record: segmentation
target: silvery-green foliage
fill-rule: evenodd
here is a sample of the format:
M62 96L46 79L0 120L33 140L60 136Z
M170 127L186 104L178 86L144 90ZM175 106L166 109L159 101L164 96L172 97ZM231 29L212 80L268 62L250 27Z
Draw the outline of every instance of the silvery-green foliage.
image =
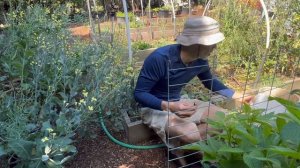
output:
M6 156L15 158L14 163L21 167L60 167L77 153L77 148L73 146L74 136L80 130L86 130L86 126L92 119L96 120L95 115L105 109L116 108L122 108L131 99L119 99L113 102L117 98L125 95L129 97L132 95L129 84L134 74L130 66L122 62L122 47L113 47L108 44L92 44L76 40L70 34L67 28L68 19L65 8L58 8L53 13L46 8L38 6L30 6L25 10L17 10L9 13L9 26L3 33L5 38L0 38L0 86L0 156ZM114 114L113 120L121 115ZM109 88L107 91L102 88Z

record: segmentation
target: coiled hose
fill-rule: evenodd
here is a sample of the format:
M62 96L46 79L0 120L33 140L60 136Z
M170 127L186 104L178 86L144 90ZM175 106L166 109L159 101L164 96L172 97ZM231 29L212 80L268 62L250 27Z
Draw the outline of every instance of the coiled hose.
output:
M101 127L110 140L115 143L123 147L129 148L130 149L145 150L159 148L165 147L165 144L161 144L145 146L133 145L122 142L113 137L108 130L105 125L104 120L100 111L99 115L99 119Z

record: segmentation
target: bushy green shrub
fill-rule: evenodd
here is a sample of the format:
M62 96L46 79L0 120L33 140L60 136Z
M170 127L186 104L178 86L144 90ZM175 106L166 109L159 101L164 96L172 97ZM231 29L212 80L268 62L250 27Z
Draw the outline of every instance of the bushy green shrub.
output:
M152 45L146 42L142 41L136 41L138 42L134 42L132 45L132 48L136 50L143 50L147 49L152 48Z
M270 38L270 47L266 50L266 25L265 18L262 17L262 12L244 3L242 3L236 0L231 0L227 1L214 1L214 8L209 13L210 16L217 19L220 23L221 30L225 36L225 40L219 44L217 49L218 61L216 72L225 79L230 79L234 78L243 83L246 81L250 86L261 86L263 85L262 81L269 80L271 82L273 78L277 78L283 75L292 77L299 74L299 49L297 42L299 38L299 22L296 22L299 11L299 3L295 0L291 0L283 2L276 2L276 7L274 11L274 17L270 18L271 35ZM261 80L257 80L259 75ZM271 73L273 77L269 77ZM259 68L262 64L262 69Z
M132 12L128 12L128 15L129 21L134 21L135 17L135 16ZM124 12L118 11L116 14L117 17L125 17L125 13Z
M247 75L247 70L251 70L247 76L247 77L253 79L256 75L257 68L260 62L262 55L264 54L265 40L264 36L262 34L265 30L264 24L259 23L259 13L248 6L239 4L237 0L231 0L227 1L220 1L211 12L212 17L216 18L220 23L221 30L225 36L225 40L218 45L218 54L220 69L229 69L226 71L232 73L228 75L234 76L237 72L241 72Z
M113 121L120 120L119 108L130 109L132 104L132 90L131 83L134 72L130 65L122 61L124 50L120 47L113 47L108 44L89 44L72 38L66 26L68 19L65 8L57 8L55 12L50 13L49 9L38 6L32 6L24 10L19 10L9 13L9 27L3 31L4 36L0 36L0 128L0 157L5 156L15 159L14 163L21 167L60 167L68 160L77 153L76 147L72 145L76 133L87 133L86 127L88 122L97 121L97 111L107 116Z
M226 115L222 112L218 112L215 119L208 121L211 127L222 132L214 132L215 136L206 140L186 147L188 149L199 150L205 153L204 154L203 163L212 162L216 162L221 167L227 168L236 167L243 167L256 168L260 167L273 168L297 167L300 166L300 115L300 107L293 103L279 98L270 98L270 100L275 100L281 103L289 112L276 115L272 113L268 114L263 113L262 110L256 110L252 109L246 104L241 112L231 112Z
M276 2L276 8L275 15L271 23L272 37L271 35L272 40L270 52L270 59L271 59L277 62L278 72L287 76L299 75L300 66L299 68L300 50L299 40L300 34L300 26L299 22L300 14L300 6L299 1L295 0L289 0L284 2L280 1Z

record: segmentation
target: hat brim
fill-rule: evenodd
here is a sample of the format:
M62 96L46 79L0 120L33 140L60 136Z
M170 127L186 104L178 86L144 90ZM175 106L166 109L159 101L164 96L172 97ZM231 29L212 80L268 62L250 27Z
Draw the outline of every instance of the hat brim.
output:
M215 34L204 36L193 36L181 35L177 36L176 40L177 42L178 43L185 46L188 46L196 44L207 45L211 45L216 44L224 40L225 38L223 34L223 33L220 32Z

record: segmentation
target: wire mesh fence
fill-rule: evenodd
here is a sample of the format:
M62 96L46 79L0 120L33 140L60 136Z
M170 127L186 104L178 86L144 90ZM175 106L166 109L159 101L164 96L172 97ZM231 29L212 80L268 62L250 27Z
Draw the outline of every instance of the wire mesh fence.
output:
M273 48L268 50L264 49L264 21L259 17L259 10L251 11L231 2L213 1L211 10L207 11L209 15L216 17L221 21L221 26L225 26L224 31L229 37L228 41L220 47L220 55L225 56L220 58L218 53L215 53L209 57L209 65L199 66L186 66L183 68L172 67L170 63L168 71L169 75L175 72L184 71L195 69L209 68L214 75L211 79L202 80L201 82L197 79L190 81L180 83L168 82L168 95L171 94L173 87L184 87L183 91L185 95L179 99L168 98L167 102L182 101L192 101L197 108L202 113L206 113L206 117L194 119L178 117L180 112L168 113L167 131L177 128L185 130L174 135L169 132L167 133L168 155L168 168L172 162L177 161L182 165L178 167L188 167L194 165L201 165L201 160L204 156L201 150L191 152L183 149L192 144L196 144L200 141L206 143L217 134L221 134L223 130L214 130L209 125L209 121L213 121L218 111L223 111L226 115L232 112L237 112L242 113L245 107L242 102L249 96L255 97L248 105L254 109L264 109L261 113L266 115L272 112L281 113L286 111L286 107L276 101L267 99L270 95L284 98L288 100L299 101L299 98L295 95L290 94L290 91L300 88L297 70L299 70L299 57L287 58L290 59L287 67L287 61L282 58L288 47L284 48L279 39L273 41ZM171 18L152 18L149 20L142 19L143 26L134 28L132 34L136 40L143 40L143 32L147 31L153 39L158 37L169 38L167 31L171 30L170 23L173 23ZM215 79L223 81L229 86L242 94L234 98L230 98L220 95L218 91L212 91ZM112 34L115 34L117 41L125 41L125 25L112 21ZM135 112L128 116L133 122L141 120L139 107L136 107ZM186 18L182 18L181 21L176 20L176 33L180 34L184 22ZM281 30L286 28L278 27L273 35L279 38L284 37L278 35ZM273 16L273 28L280 23L279 19ZM211 82L209 87L204 87L200 83ZM287 75L283 75L282 71L288 71L292 73ZM222 51L223 45L229 45L233 48L228 47ZM240 16L244 12L247 14L248 18ZM228 6L224 10L224 3ZM174 117L177 122L173 123ZM260 32L261 30L262 34L256 34ZM156 31L157 35L153 35Z
M206 94L207 98L204 103L202 100L198 105L197 112L200 111L203 113L207 112L207 115L202 118L198 121L190 120L194 117L193 115L189 118L184 118L179 122L173 120L173 114L178 114L178 112L169 113L167 127L169 132L172 128L181 127L185 132L176 132L176 135L172 135L172 133L168 132L167 142L172 144L168 146L168 166L170 166L170 162L179 161L181 165L180 167L188 167L194 165L201 165L200 160L186 159L192 157L199 158L199 155L203 154L201 151L185 152L185 147L198 141L187 143L186 139L194 137L190 135L199 134L200 139L198 140L204 142L215 135L222 132L222 130L212 130L207 123L207 120L214 120L214 113L218 111L229 113L233 111L242 112L242 103L245 98L250 95L254 97L250 103L249 101L249 106L254 109L263 109L262 113L266 115L270 113L280 114L281 113L286 113L286 108L278 102L274 100L269 100L268 97L271 96L281 97L294 102L299 102L300 98L299 96L291 94L291 91L300 88L300 80L297 75L294 75L284 79L280 84L276 84L276 79L283 77L278 74L278 60L273 69L273 73L269 74L267 78L261 81L257 84L255 80L247 78L236 90L240 90L243 94L233 99L222 96L216 91L212 91L213 80L217 79L216 75L212 78L200 82L212 81L211 86ZM172 87L194 85L194 82L184 83L173 83L170 73L174 72L181 73L177 71L187 71L191 69L200 69L205 67L208 65L200 66L187 66L184 68L172 68L172 64L169 64L168 70L169 74L168 88L168 94L171 94ZM212 59L211 71L216 73L217 53L213 56L211 56L207 59ZM189 95L180 100L188 99L193 101L200 98L198 97L194 97L195 94L189 94ZM300 58L299 57L292 67L299 67L299 62ZM169 98L168 102L180 101L179 100ZM255 83L259 86L265 86L260 88L253 88ZM244 71L248 75L251 70L249 68ZM171 142L178 141L175 147ZM216 106L220 107L217 111L213 108ZM189 127L185 125L193 125L198 127ZM204 94L199 89L197 93ZM199 84L197 88L201 89L201 84ZM196 85L191 87L197 87Z

